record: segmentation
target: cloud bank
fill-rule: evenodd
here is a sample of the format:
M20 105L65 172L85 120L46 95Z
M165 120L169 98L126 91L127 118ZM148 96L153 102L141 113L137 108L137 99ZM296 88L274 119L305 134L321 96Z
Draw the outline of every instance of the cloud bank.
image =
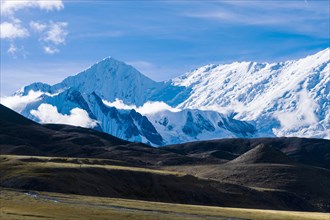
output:
M71 110L69 115L59 113L57 107L53 106L49 104L41 104L38 108L37 110L31 110L30 113L34 116L42 123L66 124L71 125L83 127L90 128L97 126L97 121L90 118L88 114L85 110L79 108L75 108Z
M39 100L40 98L44 93L40 91L35 91L31 90L26 96L17 95L6 97L1 97L1 104L2 104L15 111L20 113L26 106L28 104Z
M138 107L134 105L129 105L125 104L122 100L116 98L114 102L110 102L105 100L102 100L105 105L119 109L129 110L133 109L142 114L143 115L154 114L161 111L166 111L177 112L181 109L173 108L165 103L163 102L155 101L157 102L147 102L142 106Z

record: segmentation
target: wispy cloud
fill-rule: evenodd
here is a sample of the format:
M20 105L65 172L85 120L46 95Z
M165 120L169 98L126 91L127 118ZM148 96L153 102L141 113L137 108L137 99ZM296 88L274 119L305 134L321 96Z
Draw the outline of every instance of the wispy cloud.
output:
M44 44L43 48L46 54L54 54L59 52L59 50L56 46L58 45L65 44L66 38L68 34L68 32L66 29L68 25L68 23L64 22L56 22L50 21L47 23L38 22L34 21L30 21L30 28L36 32L40 34L40 36L39 40Z
M27 55L28 54L24 47L25 46L21 46L19 47L12 42L11 42L9 47L7 51L7 53L11 55L13 58L17 58L21 56L21 57L25 58Z
M275 12L280 10L293 11L291 10L312 11L325 12L329 10L329 9L325 7L321 7L319 6L324 6L328 4L327 1L311 1L311 5L307 0L299 0L285 1L271 0L265 1L253 0L249 1L243 0L237 0L233 1L222 1L221 4L223 5L234 6L238 8L247 8L253 10L264 10L271 11Z
M187 11L182 12L182 15L188 17L204 19L210 19L225 23L233 24L250 25L276 27L285 29L290 27L290 31L295 31L301 33L313 35L320 35L320 33L324 33L324 27L329 26L328 25L318 21L320 21L329 16L330 11L329 6L329 2L325 1L317 1L310 3L302 0L300 1L287 1L283 2L273 1L230 1L212 2L212 7L204 7L191 9ZM315 26L319 27L320 31L315 34ZM327 32L326 37L329 37Z
M191 13L187 13L184 15L191 17L209 19L215 19L220 21L224 21L230 23L238 23L250 25L280 25L286 23L287 23L288 19L291 21L299 21L303 20L303 18L294 16L276 17L267 15L267 14L254 15L247 13L245 14L227 11L224 11L220 9L219 10L198 12Z
M46 35L42 36L42 40L46 42L49 42L56 45L63 44L65 43L65 40L68 33L65 28L68 26L68 23L64 22L53 22L51 21L48 26L48 30L44 33Z

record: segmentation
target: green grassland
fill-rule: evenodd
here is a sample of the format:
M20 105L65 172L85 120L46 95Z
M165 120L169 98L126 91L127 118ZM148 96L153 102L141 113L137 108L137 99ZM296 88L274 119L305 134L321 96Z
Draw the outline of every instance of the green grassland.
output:
M29 192L2 188L0 196L0 219L71 219L126 219L130 220L157 219L171 219L175 220L184 219L244 219L267 220L322 220L329 220L330 214L326 213L296 212L267 210L226 208L219 207L188 205L163 203L134 200L106 198L65 194L40 192Z

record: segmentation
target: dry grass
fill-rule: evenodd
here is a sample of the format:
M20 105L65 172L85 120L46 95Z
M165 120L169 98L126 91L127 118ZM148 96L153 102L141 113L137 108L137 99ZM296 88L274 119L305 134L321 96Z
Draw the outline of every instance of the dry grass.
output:
M0 202L0 219L87 219L126 219L130 220L167 219L175 220L184 219L226 219L229 217L243 219L268 220L329 220L330 214L326 213L292 212L268 210L246 209L228 208L204 206L174 204L150 202L134 200L105 198L73 195L54 193L36 192L29 194L25 192L6 189L1 189Z
M32 170L36 168L100 168L114 170L123 170L139 172L146 172L159 174L183 176L185 174L181 172L164 170L153 169L138 167L117 165L97 164L99 162L116 163L120 163L120 161L110 160L105 160L85 158L76 158L54 157L28 156L5 155L0 155L0 161L2 164L9 163L14 163L18 166L22 165L26 168ZM39 160L35 162L31 161L28 162L28 167L25 166L27 159L33 160ZM21 172L25 172L23 168ZM59 162L55 160L61 160Z

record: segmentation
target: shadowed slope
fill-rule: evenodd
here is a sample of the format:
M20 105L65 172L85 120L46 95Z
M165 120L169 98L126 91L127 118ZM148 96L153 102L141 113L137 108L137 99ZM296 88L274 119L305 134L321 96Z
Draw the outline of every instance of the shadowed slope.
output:
M322 139L288 137L287 137L283 137L279 138L261 138L249 139L245 138L225 139L192 142L164 147L169 151L187 156L192 156L202 158L207 158L215 160L218 163L222 163L227 162L235 158L261 144L280 150L292 160L296 162L308 165L321 167L330 169L330 140Z
M312 211L317 209L307 202L293 195L285 194L275 195L235 184L203 179L181 173L143 168L134 168L121 165L102 165L86 164L84 160L80 165L68 161L60 160L49 162L49 159L30 157L30 161L18 156L0 156L0 170L1 186L11 188L85 195L136 199L156 201L182 203L211 205L235 207L257 207L267 209L273 208L273 209L306 210ZM293 203L284 201L285 196L297 202Z
M330 171L327 169L309 166L293 162L288 156L274 148L261 144L243 154L235 159L223 164L209 165L174 166L165 168L175 171L183 172L200 177L216 180L220 182L227 182L249 187L263 191L269 192L275 195L281 193L299 198L323 211L330 211Z
M0 123L2 126L5 125L9 124L24 125L36 125L38 124L34 122L15 112L1 104L0 105Z
M49 124L42 125L35 123L30 120L7 108L0 104L0 154L11 154L24 155L47 156L72 157L114 158L128 162L133 165L140 165L155 164L161 161L187 161L198 161L198 158L191 158L178 154L166 151L165 149L155 148L149 146L141 143L133 143L119 139L111 135L90 129L67 125Z

